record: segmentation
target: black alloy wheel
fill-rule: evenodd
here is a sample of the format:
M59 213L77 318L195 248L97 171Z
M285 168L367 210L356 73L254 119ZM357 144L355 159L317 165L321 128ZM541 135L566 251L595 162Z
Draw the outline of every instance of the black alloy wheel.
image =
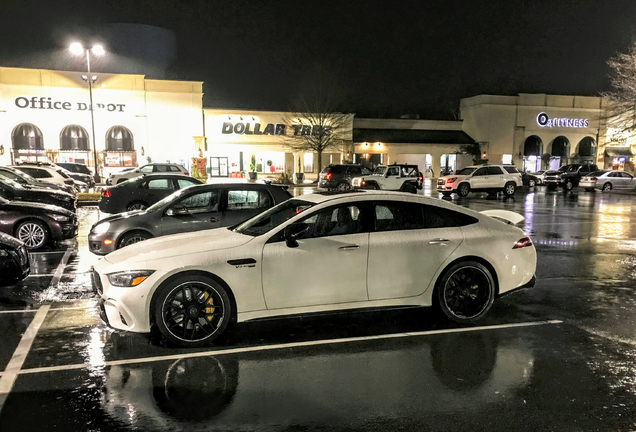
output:
M149 206L145 203L140 201L136 201L131 203L127 206L127 211L144 210Z
M604 184L602 188L602 191L608 191L612 190L612 184L609 182L608 182Z
M504 194L507 196L513 196L516 190L516 185L514 184L516 183L510 182L506 184L504 188Z
M564 189L568 191L572 190L574 186L572 181L568 179L564 185Z
M337 189L339 191L346 191L350 189L350 188L349 184L345 183L346 182L342 182L338 184Z
M484 316L492 306L495 296L495 285L493 277L488 269L480 263L473 261L464 261L454 265L445 272L437 287L437 304L446 316L455 322L462 323L474 322Z
M460 197L465 197L469 194L470 190L470 185L467 183L463 183L458 186L457 193Z
M155 302L155 322L159 330L168 341L176 345L184 347L197 347L206 345L220 336L227 327L231 318L232 308L229 296L222 286L208 277L197 275L187 275L174 280L160 288L158 297Z
M529 187L535 187L536 183L534 179L529 179L528 182Z
M118 248L126 247L139 242L152 238L153 236L145 232L139 231L129 233L125 234L122 238L118 243Z
M16 238L24 242L27 249L32 250L40 249L48 243L49 239L49 234L48 229L43 222L33 220L20 223L16 229Z

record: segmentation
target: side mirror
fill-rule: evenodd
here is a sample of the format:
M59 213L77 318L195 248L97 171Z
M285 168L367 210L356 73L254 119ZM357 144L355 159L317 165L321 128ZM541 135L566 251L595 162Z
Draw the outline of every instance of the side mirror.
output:
M172 208L171 208L166 211L166 215L169 216L176 216L189 214L189 213L188 209L184 206L176 206Z
M294 248L299 246L297 240L305 235L309 229L309 225L305 223L296 223L287 226L284 231L284 236L287 247Z

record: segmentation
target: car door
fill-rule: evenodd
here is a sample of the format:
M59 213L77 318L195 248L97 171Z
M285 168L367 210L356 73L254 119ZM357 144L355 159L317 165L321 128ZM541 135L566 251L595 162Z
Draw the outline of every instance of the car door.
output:
M248 219L273 206L273 199L267 190L263 189L249 189L240 186L227 188L227 196L225 208L223 214L223 226L232 226Z
M492 167L487 167L487 183L489 188L501 188L505 186L504 174L503 170L499 167L495 166L490 166Z
M390 166L387 171L385 181L385 185L384 189L391 190L395 190L400 189L402 184L402 180L400 176L400 167Z
M315 212L298 221L308 225L308 230L305 236L298 240L298 247L289 247L284 240L281 232L273 236L263 248L262 261L262 277L263 291L268 309L287 308L367 301L367 264L369 235L366 221L370 213L364 203L348 203L329 207Z
M461 243L464 239L461 230L457 228L457 223L449 223L450 218L446 215L446 209L435 206L397 201L374 202L375 228L369 237L368 282L369 301L375 300L410 297L422 294L426 289L440 266Z
M488 187L489 178L488 173L488 167L481 167L474 172L471 179L471 189L483 189Z
M208 229L218 228L222 226L222 214L221 203L222 191L219 189L211 189L202 191L196 191L186 195L169 206L164 212L161 218L161 231L162 235L166 235L184 232L189 232Z
M625 172L620 172L622 178L621 180L623 184L623 188L626 189L632 189L636 188L636 182L635 177L630 174Z

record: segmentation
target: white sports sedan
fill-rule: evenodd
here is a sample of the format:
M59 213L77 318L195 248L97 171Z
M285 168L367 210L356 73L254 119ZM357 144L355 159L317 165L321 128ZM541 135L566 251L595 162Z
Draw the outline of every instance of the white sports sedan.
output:
M148 333L154 325L172 343L183 346L199 346L209 343L223 333L230 323L285 315L376 307L435 306L456 322L465 323L477 320L486 314L497 297L517 288L534 286L536 264L536 251L531 241L522 230L512 225L524 220L522 216L508 211L496 210L480 213L437 199L403 193L363 191L357 192L311 194L286 201L237 226L163 237L142 242L110 253L93 267L93 283L99 294L102 317L115 329Z

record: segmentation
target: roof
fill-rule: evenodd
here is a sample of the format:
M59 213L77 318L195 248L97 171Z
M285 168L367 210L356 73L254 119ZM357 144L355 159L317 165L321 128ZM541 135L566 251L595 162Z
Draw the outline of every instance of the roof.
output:
M395 143L439 144L474 144L475 142L470 136L463 131L451 130L417 130L395 129L353 129L353 142L372 142Z

